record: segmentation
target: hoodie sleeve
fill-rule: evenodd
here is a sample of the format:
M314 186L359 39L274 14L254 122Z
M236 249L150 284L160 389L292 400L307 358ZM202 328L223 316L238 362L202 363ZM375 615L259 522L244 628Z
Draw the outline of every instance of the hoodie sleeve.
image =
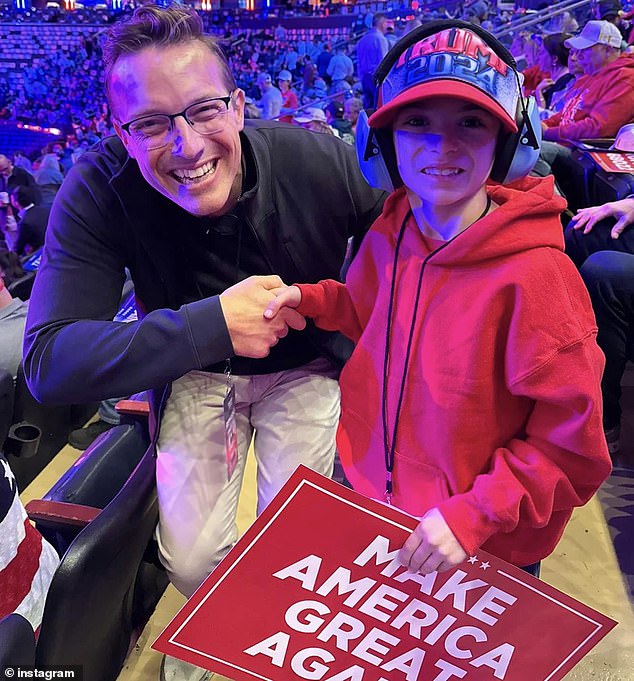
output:
M513 532L520 524L536 528L546 527L553 515L586 504L610 472L611 465L602 428L600 383L603 365L603 357L592 334L562 349L545 364L512 385L512 393L530 398L534 403L523 437L516 437L494 452L489 469L477 476L471 489L440 504L439 509L466 552L473 553L494 534Z
M334 280L324 280L315 284L309 284L299 285L302 297L301 302L297 309L300 314L312 318L319 328L329 331L339 331L354 342L358 341L363 330L358 318L353 302L345 285Z

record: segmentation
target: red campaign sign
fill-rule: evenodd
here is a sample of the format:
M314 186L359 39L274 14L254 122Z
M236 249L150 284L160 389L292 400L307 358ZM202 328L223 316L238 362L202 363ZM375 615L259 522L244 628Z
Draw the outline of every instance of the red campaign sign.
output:
M589 152L592 159L605 171L613 173L625 173L634 174L634 153L613 151L602 151L600 152Z
M473 681L554 681L560 679L614 627L617 623L513 566L481 551L453 570L424 576L407 572L396 560L396 554L418 521L399 510L366 498L300 465L278 495L170 623L152 647L238 681L296 681L300 679L324 681L447 681L458 679Z

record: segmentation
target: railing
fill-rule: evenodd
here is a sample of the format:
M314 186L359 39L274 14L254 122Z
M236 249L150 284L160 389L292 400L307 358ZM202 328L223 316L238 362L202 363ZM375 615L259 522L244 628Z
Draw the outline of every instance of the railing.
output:
M499 38L521 31L531 26L544 23L556 16L591 4L594 0L563 0L565 1L555 4L546 11L535 14L528 15L507 24L495 33L496 37Z

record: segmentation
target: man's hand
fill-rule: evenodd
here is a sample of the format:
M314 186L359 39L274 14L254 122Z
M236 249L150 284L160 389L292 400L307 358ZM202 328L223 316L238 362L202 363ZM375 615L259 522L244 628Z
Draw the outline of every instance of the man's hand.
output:
M303 330L306 325L305 319L293 309L285 307L273 319L266 319L263 312L275 297L274 290L284 286L282 281L277 275L269 276L252 276L227 289L219 296L220 302L235 354L246 357L259 358L267 356L271 347L288 334L288 329Z
M588 234L592 229L596 223L610 217L616 217L617 221L612 228L610 234L613 239L617 239L620 235L634 220L634 198L628 198L598 206L580 209L570 222L575 230L583 229L583 234Z
M441 572L446 571L463 562L467 556L438 509L434 508L425 514L416 528L405 543L398 556L399 562L411 572L424 575L436 571Z
M267 307L264 311L265 318L272 319L285 307L291 308L295 308L301 303L301 290L296 286L285 286L272 290L275 296L274 299L270 301Z

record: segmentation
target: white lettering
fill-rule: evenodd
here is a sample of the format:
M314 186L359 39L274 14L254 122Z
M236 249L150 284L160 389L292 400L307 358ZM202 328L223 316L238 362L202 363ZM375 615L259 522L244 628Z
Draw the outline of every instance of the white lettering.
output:
M392 660L387 662L381 666L381 670L390 671L398 670L406 674L406 681L417 681L425 655L424 651L418 648L415 648L407 652Z
M352 655L354 655L365 661L375 665L381 665L382 659L371 653L377 653L381 655L385 655L389 652L389 648L380 644L384 642L394 646L399 644L400 639L378 629L374 627L359 643L352 651Z
M466 676L467 672L447 661L440 659L435 662L436 667L442 670L432 681L447 681L454 676L458 678L462 678Z
M311 555L273 574L273 576L282 579L293 578L299 580L303 588L314 592L315 585L320 567L323 560L315 555Z
M414 637L420 639L422 628L433 625L437 620L439 615L438 611L430 605L420 601L414 598L393 621L390 626L400 630L405 624L409 625L409 634ZM417 613L424 613L422 618L416 617Z
M291 668L294 673L301 678L311 680L320 680L328 671L328 667L314 660L308 664L308 668L305 664L309 658L316 658L328 663L334 661L334 656L328 651L318 648L307 648L296 653L291 660Z
M366 577L350 583L351 571L340 566L322 585L316 592L318 594L322 596L328 595L333 589L337 588L337 595L351 594L344 602L346 606L354 607L371 589L376 584L376 580Z
M492 669L495 677L499 679L504 679L515 649L510 643L505 643L471 661L470 664L476 667L487 666Z
M364 672L364 668L358 665L354 665L354 666L342 671L338 673L334 676L324 680L325 681L363 681ZM379 681L387 681L383 679Z
M306 633L312 633L316 632L324 621L323 619L310 614L306 614L301 622L299 617L306 610L312 610L321 615L325 615L331 612L329 608L322 602L310 601L301 601L290 606L285 613L285 620L288 625L296 631Z
M334 636L336 639L336 645L338 649L348 652L348 644L350 640L358 638L364 634L365 630L364 624L359 620L342 612L336 614L332 620L320 633L317 637L320 641L326 642Z
M398 607L399 603L405 602L410 597L406 593L384 584L379 586L359 608L359 611L383 622L387 622L390 618L390 614L381 611L377 608L382 607L392 613ZM397 602L389 600L389 597L394 598Z
M453 657L460 659L465 659L473 657L473 653L471 650L459 648L458 643L459 639L465 636L470 636L474 638L476 642L482 642L487 640L486 634L480 629L476 627L466 626L455 629L448 634L444 644L446 651Z
M391 573L387 573L385 570L380 574L387 574L387 577L401 566L396 559L399 549L389 552L389 540L379 534L372 542L353 562L357 565L364 566L373 558L375 559L374 564L378 566L385 563L389 563L387 570L392 569Z
M472 580L464 583L460 581L468 575L463 570L456 570L438 590L434 596L435 599L441 602L445 600L450 596L453 596L453 607L461 612L465 612L466 604L466 592L472 590L486 586L488 586L487 583L479 579Z
M498 619L484 612L487 609L497 614L502 614L507 609L495 600L497 599L509 605L513 605L516 602L517 598L493 586L491 586L468 611L468 614L483 622L492 626L497 623Z
M290 634L283 632L279 632L244 650L244 653L254 656L260 654L264 655L271 658L271 663L276 666L281 667L283 666L290 639Z
M436 644L446 632L457 620L457 618L451 615L446 615L440 622L427 636L424 640L424 642L430 645Z

